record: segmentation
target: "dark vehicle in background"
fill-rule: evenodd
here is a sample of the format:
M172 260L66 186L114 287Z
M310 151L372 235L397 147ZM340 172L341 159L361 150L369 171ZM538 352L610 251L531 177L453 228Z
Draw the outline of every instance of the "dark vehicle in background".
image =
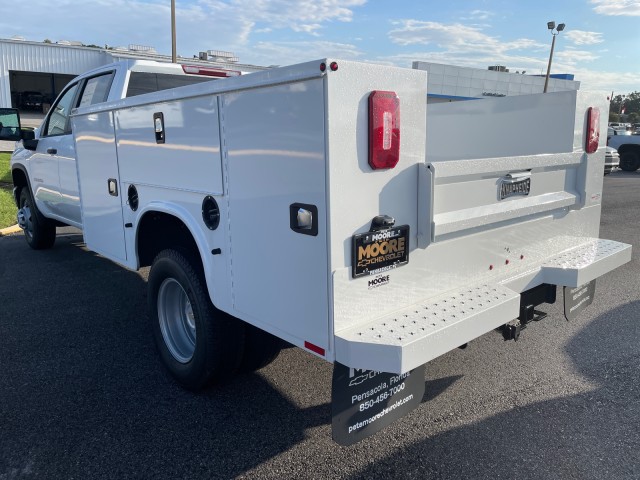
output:
M607 134L607 146L614 148L618 151L620 158L619 165L622 170L632 172L638 170L640 167L640 135L631 135L631 132L622 132L610 127L609 126Z
M48 103L46 97L42 93L34 91L25 91L20 94L18 102L18 108L22 110L33 110L42 111L44 103Z

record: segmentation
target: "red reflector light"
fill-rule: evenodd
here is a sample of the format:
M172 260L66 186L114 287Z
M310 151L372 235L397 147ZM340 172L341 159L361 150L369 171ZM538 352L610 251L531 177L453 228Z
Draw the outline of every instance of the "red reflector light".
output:
M587 133L585 149L586 153L594 153L598 148L600 133L600 113L598 108L589 107L587 114Z
M305 340L304 344L305 348L309 350L322 356L326 355L325 354L325 349L322 348L311 343Z
M385 91L373 91L369 97L369 164L374 169L385 169L394 168L397 164L399 160L400 130L400 106L399 99L395 92Z
M242 72L229 70L219 69L194 65L182 65L183 73L189 74L200 75L214 77L224 78L229 77L240 76Z

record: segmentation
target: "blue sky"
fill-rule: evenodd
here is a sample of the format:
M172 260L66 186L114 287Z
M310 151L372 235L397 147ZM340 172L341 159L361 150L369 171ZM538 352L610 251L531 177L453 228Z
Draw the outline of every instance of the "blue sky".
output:
M325 57L332 57L411 67L412 61L419 60L481 68L494 64L505 65L510 71L545 73L552 37L546 27L549 20L566 24L566 29L557 37L552 73L573 73L585 88L613 91L617 94L640 90L640 0L542 0L523 2L500 0L455 1L384 0L177 0L177 54L189 57L203 50L223 50L235 52L241 62L262 65L284 65ZM86 44L121 46L136 44L152 46L160 53L170 54L170 0L101 0L95 1L61 0L57 1L29 0L29 11L17 15L10 1L0 4L0 37L22 36L29 40L79 40Z

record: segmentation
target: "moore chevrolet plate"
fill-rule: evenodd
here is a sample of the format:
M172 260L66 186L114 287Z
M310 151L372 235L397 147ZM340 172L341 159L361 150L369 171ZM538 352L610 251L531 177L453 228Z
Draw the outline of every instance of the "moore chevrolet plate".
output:
M403 225L383 230L375 231L354 235L352 241L352 274L354 278L366 275L377 274L408 263L409 259L409 225Z

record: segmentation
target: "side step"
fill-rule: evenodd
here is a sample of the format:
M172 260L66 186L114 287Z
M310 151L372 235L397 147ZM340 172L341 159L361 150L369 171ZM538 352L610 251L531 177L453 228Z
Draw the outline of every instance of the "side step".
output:
M631 260L632 246L621 242L593 238L586 243L555 256L543 263L541 269L545 283L573 287L581 286L617 268Z
M337 333L335 339L336 361L351 367L400 374L407 372L502 325L519 316L520 294L501 285L482 285L464 289L429 299L427 302L415 304L410 307L385 316L365 325L351 328Z

